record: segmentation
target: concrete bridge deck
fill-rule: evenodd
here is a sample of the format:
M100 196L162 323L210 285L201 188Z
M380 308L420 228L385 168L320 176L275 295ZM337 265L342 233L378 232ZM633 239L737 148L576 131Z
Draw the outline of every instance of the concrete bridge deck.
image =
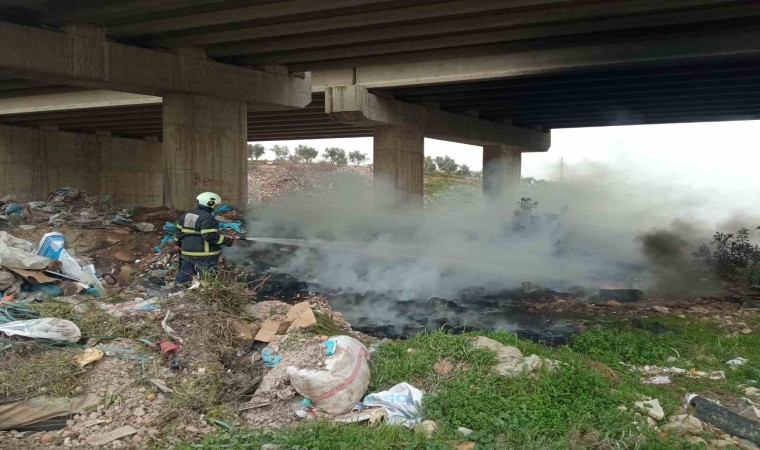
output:
M161 152L163 193L149 196L173 207L196 190L195 179L234 180L223 185L224 196L240 202L245 191L243 170L245 141L365 136L375 136L375 175L388 179L403 196L419 204L424 136L483 145L485 166L501 166L484 174L495 192L518 180L521 152L547 150L552 128L747 119L760 119L760 2L747 0L341 0L297 0L0 0L0 121L15 140L18 127L32 127L46 132L30 137L38 166L52 149L47 142L74 141L109 153L117 148ZM138 138L161 145L135 146ZM29 163L5 158L20 168Z

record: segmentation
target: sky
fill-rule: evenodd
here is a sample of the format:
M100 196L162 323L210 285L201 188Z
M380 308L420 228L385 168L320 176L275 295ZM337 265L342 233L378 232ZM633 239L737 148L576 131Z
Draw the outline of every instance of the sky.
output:
M552 147L545 153L523 153L522 176L553 180L559 178L560 159L570 171L575 167L599 166L630 173L642 182L668 183L725 203L726 209L757 215L759 208L757 202L760 197L760 121L723 122L605 127L552 130ZM436 156L447 155L475 170L482 169L482 150L478 147L430 139L425 139L425 155ZM372 157L372 138L347 138L300 141L262 142L269 149L275 144L286 145L292 149L299 144L313 146L321 152L326 147L340 147L347 151L359 149ZM266 153L265 159L273 159L271 152Z

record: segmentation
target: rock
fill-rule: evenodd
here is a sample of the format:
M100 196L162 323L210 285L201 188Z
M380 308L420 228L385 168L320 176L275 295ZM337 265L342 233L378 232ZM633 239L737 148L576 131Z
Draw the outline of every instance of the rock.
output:
M538 370L542 366L542 362L541 358L534 354L524 358L523 363L525 370L531 371Z
M426 437L430 438L434 434L438 427L438 424L434 421L430 420L426 420L414 426L415 432L421 433L425 435Z
M661 427L661 431L670 431L683 434L697 434L702 432L704 427L702 422L696 417L686 414L683 414L670 417L668 423Z
M140 443L143 441L143 437L141 435L137 434L136 434L132 436L131 441L134 443Z
M44 433L39 439L39 443L45 445L51 444L51 443L55 441L55 436L49 433Z
M77 439L79 437L79 433L77 431L69 430L65 430L62 436L65 438Z
M748 387L744 389L744 394L748 396L758 395L760 393L760 389L759 389L755 387Z
M669 308L662 306L657 305L650 308L651 310L665 314L669 313L670 312Z
M473 430L464 427L460 427L456 430L465 436L469 436L472 432L473 434Z
M476 348L482 348L494 351L496 354L497 361L502 362L517 359L522 359L523 355L521 351L515 347L511 346L506 346L495 340L482 336L478 336L471 339L471 344Z
M743 334L750 334L752 333L752 329L748 328L743 328L740 332Z
M752 405L736 410L738 414L744 417L755 421L760 422L760 409L759 409L753 405Z
M678 361L678 358L673 356L669 356L666 360L668 362L674 362Z
M653 428L657 427L657 421L656 421L650 417L647 416L646 419L647 425Z
M87 241L79 243L76 248L79 252L84 253L90 253L107 248L111 245L107 240L98 240L94 241Z
M120 251L115 254L114 257L117 260L124 263L134 263L136 259L136 257L133 253L126 251Z
M34 230L37 228L36 225L33 225L23 224L18 227L25 231L29 231Z
M264 444L259 448L262 450L279 450L279 446L277 444L267 443L268 444Z
M136 417L141 417L145 415L146 413L146 411L142 408L137 408L133 411L132 415Z
M434 372L439 375L448 375L454 370L454 366L448 359L444 358L435 363L433 367Z
M100 433L90 436L86 441L87 444L91 446L99 446L114 442L124 437L138 433L136 429L130 426L124 426L106 433Z
M730 441L719 439L715 439L717 440L710 440L709 442L712 447L717 448L723 448L727 447L731 445Z
M650 417L658 421L662 420L665 416L664 411L660 405L659 401L656 399L645 401L635 403L636 408Z
M72 443L72 439L70 437L66 437L64 440L63 444L65 447L69 447L73 445Z
M618 301L614 300L610 300L605 303L607 306L611 306L616 307L622 306L622 303Z
M522 361L511 361L507 362L500 363L493 367L493 371L502 376L510 377L518 375L522 373L524 368Z
M745 450L760 450L760 447L759 447L753 443L745 439L738 438L736 442L736 444L740 449Z
M190 425L189 425L185 427L185 431L189 433L198 433L200 432L198 428L194 426Z
M155 226L151 223L143 222L139 223L135 223L133 226L137 229L142 232L152 232L155 230Z
M69 427L70 427L74 426L76 422L74 420L70 419L66 421L66 426Z
M89 414L88 418L91 420L93 420L98 419L99 415L98 412L93 412Z
M153 401L156 400L157 396L155 393L150 393L146 395L146 399L149 401Z
M687 441L693 444L702 444L707 445L707 443L703 438L695 436L692 436L687 438Z
M474 450L477 443L473 442L461 442L463 443L459 443L456 447L456 450Z

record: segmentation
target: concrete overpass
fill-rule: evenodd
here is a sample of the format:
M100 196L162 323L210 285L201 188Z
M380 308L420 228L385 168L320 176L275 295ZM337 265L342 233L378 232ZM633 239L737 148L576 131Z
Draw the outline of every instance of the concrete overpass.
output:
M244 141L365 136L375 137L375 174L396 186L400 201L420 203L422 188L423 136L484 146L484 186L496 194L518 179L521 152L547 150L552 128L629 124L760 119L760 2L730 0L619 1L605 0L335 0L319 2L308 0L77 0L0 0L0 121L6 125L0 134L3 176L0 191L10 191L27 179L36 180L21 190L30 196L67 180L93 192L114 193L120 201L185 206L193 191L213 187L236 203L245 197ZM125 192L135 177L144 181L134 194Z

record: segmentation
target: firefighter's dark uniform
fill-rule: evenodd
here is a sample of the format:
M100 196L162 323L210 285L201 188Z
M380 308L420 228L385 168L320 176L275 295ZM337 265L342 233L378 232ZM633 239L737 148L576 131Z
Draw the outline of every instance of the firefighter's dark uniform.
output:
M177 239L182 255L180 268L175 279L176 284L184 284L191 280L196 273L203 271L213 271L217 266L222 249L222 245L231 246L233 242L232 238L219 234L219 223L213 215L212 208L196 204L195 208L182 214L177 221L179 232Z

